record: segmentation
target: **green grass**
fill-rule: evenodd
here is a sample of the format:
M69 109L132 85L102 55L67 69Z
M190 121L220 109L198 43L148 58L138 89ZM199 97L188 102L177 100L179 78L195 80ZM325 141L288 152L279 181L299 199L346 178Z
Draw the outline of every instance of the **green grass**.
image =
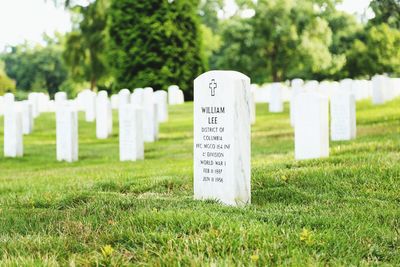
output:
M252 204L244 208L225 207L211 201L201 202L192 200L192 163L192 103L170 108L170 122L161 125L160 141L145 146L146 160L132 163L120 163L118 153L117 121L114 121L114 134L109 140L95 140L95 124L84 122L82 113L79 122L79 162L71 164L56 162L54 114L43 114L36 121L35 132L24 139L25 156L20 159L7 159L0 155L0 265L52 266L59 265L148 265L247 266L251 265L268 266L286 265L299 266L400 265L400 99L381 106L372 106L368 101L357 105L358 137L356 141L331 143L331 156L327 159L296 162L293 158L293 131L289 124L288 108L284 114L268 114L266 105L257 105L257 121L252 134ZM0 117L0 150L3 150L3 121Z

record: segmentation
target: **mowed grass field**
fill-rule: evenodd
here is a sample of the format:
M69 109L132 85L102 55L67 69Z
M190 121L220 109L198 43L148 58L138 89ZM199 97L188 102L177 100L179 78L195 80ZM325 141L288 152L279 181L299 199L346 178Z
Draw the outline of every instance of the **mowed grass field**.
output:
M266 105L257 105L257 122L252 129L252 204L244 208L226 207L212 201L200 202L193 200L192 103L170 107L170 122L161 125L159 141L145 146L145 161L119 163L117 116L114 112L114 134L109 140L95 140L95 123L86 123L80 113L79 128L79 162L71 164L56 162L55 131L55 114L42 114L36 121L34 134L24 137L25 156L20 159L7 159L0 155L0 266L52 266L137 265L162 266L350 266L400 265L400 99L381 106L372 106L369 101L357 103L358 137L355 141L331 143L331 156L327 159L304 161L294 161L293 129L289 125L288 106L283 114L268 114ZM0 118L0 150L3 151L3 118Z

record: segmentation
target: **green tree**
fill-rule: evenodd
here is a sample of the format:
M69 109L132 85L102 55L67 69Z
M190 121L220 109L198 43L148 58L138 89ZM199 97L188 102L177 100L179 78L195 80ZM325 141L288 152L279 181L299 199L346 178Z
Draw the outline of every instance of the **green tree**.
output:
M232 68L243 72L251 76L253 81L260 83L268 81L281 81L297 77L310 79L315 77L322 78L332 75L339 71L344 64L345 60L343 55L334 55L330 50L333 38L329 24L323 17L324 12L332 9L333 1L326 3L328 1L315 1L307 0L303 1L283 0L260 0L253 4L255 15L247 19L236 16L224 22L221 35L223 42L220 52L216 54L218 68ZM246 1L242 1L246 8L252 5Z
M221 30L222 44L220 50L216 52L212 59L212 65L219 69L231 69L242 72L252 78L252 82L263 82L267 74L262 65L263 59L258 55L259 51L255 50L255 43L254 30L249 19L244 19L237 16L225 21L221 25Z
M342 11L334 10L328 12L324 12L323 18L328 22L329 27L332 32L332 43L330 47L330 51L335 54L341 54L345 53L351 46L354 40L358 38L359 33L363 31L364 29L363 25L358 22L354 16Z
M203 24L201 25L200 26L200 31L201 33L204 52L204 57L207 63L207 68L211 64L210 61L215 52L219 50L221 46L221 36L213 32L210 28Z
M218 13L219 11L223 10L224 5L224 1L222 0L200 0L199 10L200 20L201 18L201 23L206 26L214 32L218 31L219 22Z
M62 43L63 37L57 34L55 40L47 36L44 36L45 46L37 45L33 48L26 44L18 45L10 48L10 52L4 54L0 56L4 61L6 65L6 74L16 81L16 86L18 90L29 91L39 91L46 90L51 95L58 91L62 83L67 79L68 75L66 68L62 59L62 54L63 48Z
M381 24L381 25L370 27L361 40L355 40L350 50L348 51L346 69L351 77L364 76L371 76L377 73L383 73L400 74L400 31L390 27L386 24Z
M107 21L108 19L107 12L109 4L108 0L97 0L86 6L77 5L70 8L79 19L76 19L73 31L68 34L66 42L65 49L63 56L73 80L77 82L90 81L90 88L95 89L99 81L105 83L109 77L107 65L107 58L106 54L108 41L107 30ZM69 1L67 4L71 4Z
M374 18L369 21L369 24L374 25L379 25L383 23L385 23L389 25L389 26L397 29L400 30L400 1L398 0L372 0L370 4L370 6L374 12L375 16Z
M0 61L0 95L2 95L7 92L10 91L15 91L15 81L8 77L5 71L5 66L4 62Z
M340 71L345 63L345 55L335 55L331 53L330 49L329 49L332 43L332 32L327 21L319 17L312 19L304 30L302 34L298 53L300 57L299 64L302 68L295 70L292 75L289 71L289 76L293 77L301 73L301 76L310 79L318 79L320 80L331 76Z
M178 84L184 91L188 98L192 98L192 86L194 78L204 71L205 67L204 55L202 50L201 37L199 27L199 19L197 12L199 4L197 0L149 0L145 1L129 0L114 0L110 12L111 16L110 33L111 46L110 61L117 84L121 88L132 88L150 86L156 89L166 88L169 84Z

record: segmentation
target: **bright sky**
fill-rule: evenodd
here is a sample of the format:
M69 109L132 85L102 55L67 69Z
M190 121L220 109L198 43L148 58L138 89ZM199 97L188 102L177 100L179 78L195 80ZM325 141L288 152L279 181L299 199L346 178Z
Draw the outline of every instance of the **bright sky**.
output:
M363 15L365 12L366 10L366 14L367 18L371 18L373 15L372 10L367 10L370 2L372 1L370 0L344 0L343 3L338 6L338 9L341 10L345 11L349 13L358 15L359 16Z
M62 8L56 8L53 3L53 0L0 0L0 51L2 51L5 45L13 45L22 43L26 40L34 43L41 42L43 32L53 36L54 31L64 32L69 31L71 27L70 18L69 14Z
M6 45L13 45L22 43L26 40L31 43L38 43L42 41L42 34L45 32L51 36L56 31L64 33L71 29L70 17L67 11L62 8L56 8L51 0L0 0L0 51L2 51ZM369 4L370 0L344 0L344 2L339 8L348 12L362 14ZM228 10L234 8L230 0L227 0Z

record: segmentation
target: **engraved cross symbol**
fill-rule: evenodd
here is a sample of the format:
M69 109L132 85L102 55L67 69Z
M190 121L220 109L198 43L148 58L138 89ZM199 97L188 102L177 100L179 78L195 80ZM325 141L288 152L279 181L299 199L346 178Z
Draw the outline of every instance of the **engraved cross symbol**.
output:
M211 96L215 96L215 91L217 87L217 82L216 84L215 79L212 79L209 85L209 89L211 90Z

